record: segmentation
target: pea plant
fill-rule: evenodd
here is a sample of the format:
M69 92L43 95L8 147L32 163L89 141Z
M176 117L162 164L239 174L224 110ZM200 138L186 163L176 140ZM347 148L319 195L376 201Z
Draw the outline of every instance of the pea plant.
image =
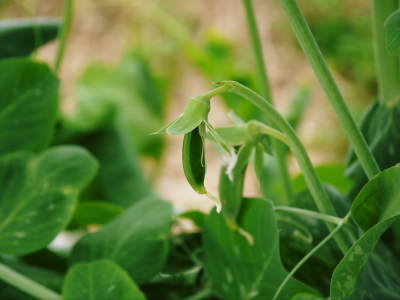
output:
M184 47L188 57L198 64L209 78L228 77L217 82L213 89L190 99L182 113L175 121L163 128L169 81L155 73L145 52L138 48L130 51L117 67L93 65L86 70L76 88L76 110L70 115L59 110L59 71L61 67L73 16L73 1L67 0L63 20L22 20L1 21L0 26L0 187L0 299L326 299L398 299L400 295L399 261L400 171L400 84L400 9L398 0L373 0L373 41L379 90L378 98L365 113L359 126L354 120L300 8L294 0L279 0L299 42L315 73L351 145L346 167L336 166L314 167L296 131L309 96L308 88L300 89L288 114L284 116L274 107L252 0L242 0L255 62L255 74L244 74L250 84L233 80L238 73L227 54L223 63L217 59L215 48L207 51L189 43ZM182 158L183 172L194 191L213 201L215 208L208 214L195 210L178 213L153 190L139 163L140 157L148 157L160 164L164 145L163 134L183 135ZM222 161L217 196L211 195L205 184L207 161L205 146L210 141L221 153ZM213 102L220 96L232 111L232 125L215 128L208 118ZM35 50L57 37L60 43L53 67L34 59ZM244 181L252 163L260 186L260 196L251 198L244 195ZM74 232L79 238L69 246L56 247L53 239L67 232ZM301 170L300 176L292 178L288 170L288 156L292 152ZM195 230L189 232L178 230L181 219L190 220ZM213 43L220 50L229 48L219 40ZM214 65L228 67L226 74ZM180 42L185 45L185 33Z

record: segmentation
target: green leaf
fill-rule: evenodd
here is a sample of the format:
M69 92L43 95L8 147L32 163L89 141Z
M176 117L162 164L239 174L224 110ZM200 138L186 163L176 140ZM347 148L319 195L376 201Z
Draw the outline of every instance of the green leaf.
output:
M127 207L149 196L154 195L150 184L144 175L139 162L139 158L130 135L126 128L113 126L105 130L97 133L86 139L85 143L90 150L98 160L100 164L98 175L93 185L95 192L94 198L116 205L123 207Z
M190 210L178 215L178 218L188 219L192 221L194 224L200 228L202 228L204 224L204 221L206 217L206 214L203 212L195 210Z
M214 211L210 214L205 223L203 238L205 253L205 265L206 271L210 277L213 289L216 295L223 299L271 299L276 290L287 274L280 260L279 253L279 247L278 230L271 201L261 199L245 199L245 204L240 216L238 225L254 237L254 245L250 245L247 240L236 230L232 230L226 222L224 217ZM311 289L294 279L291 279L285 287L279 299L288 299L298 293L314 293Z
M11 57L28 56L36 49L56 38L61 24L60 19L13 19L7 20L0 21L0 59Z
M90 225L104 225L123 212L123 208L106 202L94 201L89 202L79 202L74 215L70 223L69 227L84 227Z
M3 156L0 160L0 181L2 185L0 192L0 253L7 254L26 254L45 247L67 224L73 214L79 193L89 182L94 176L97 170L97 163L89 153L81 148L74 146L59 146L46 151L37 157L27 153L16 153Z
M347 193L352 185L352 181L345 176L345 172L346 168L343 164L327 164L325 165L321 165L314 167L322 183L332 185L342 193ZM293 187L296 192L299 192L307 188L307 185L303 174L299 174L293 178Z
M335 299L352 299L358 291L357 287L358 279L361 273L366 265L371 254L378 242L381 236L392 224L395 220L399 219L400 213L400 196L398 183L400 178L400 166L387 169L372 179L369 183L365 185L356 198L351 209L352 216L357 223L366 231L353 245L336 268L333 275L331 286L331 296ZM400 295L400 284L397 291L397 299Z
M18 150L35 151L43 150L49 142L52 134L54 124L57 116L58 98L58 80L47 65L34 62L28 59L18 58L16 59L9 59L0 61L0 141L0 155Z
M205 120L207 120L210 109L210 96L199 96L189 100L185 108L183 113L174 121L166 127L158 131L161 133L165 131L165 132L169 134L175 134L175 135L188 133L192 131L197 127Z
M393 55L400 55L400 9L393 13L387 18L385 22L386 34L386 38L387 48L389 52Z
M360 192L353 203L351 210L352 216L363 230L367 230L379 222L400 215L400 194L399 190L400 174L400 166L396 166L388 169L382 172L371 180Z
M151 156L156 158L160 157L163 144L163 137L149 134L160 128L164 121L163 116L160 112L155 112L153 102L158 100L149 99L149 95L143 91L144 87L138 84L144 80L141 76L147 76L136 71L132 70L132 66L119 67L115 68L101 65L92 65L85 72L80 79L77 86L76 95L77 100L75 112L69 115L64 116L64 131L63 135L80 135L94 132L99 129L103 129L113 123L125 128L133 141L136 151L140 154ZM156 89L155 84L147 87L150 89Z
M361 130L365 137L377 162L382 170L389 168L400 162L400 151L396 151L400 148L400 104L389 107L383 105L377 100L367 111L363 117L361 123ZM349 153L347 175L356 181L355 192L357 193L362 186L367 182L367 178L353 150Z
M172 209L169 203L152 198L149 198L139 202L130 207L122 214L103 227L100 231L86 235L75 245L71 255L71 263L75 263L92 261L100 259L109 259L117 263L128 272L133 279L139 283L145 282L149 280L158 272L162 269L167 258L169 249L168 244L169 233L171 222Z
M100 260L95 262L78 264L72 267L67 274L63 287L63 299L70 300L103 299L119 299L142 300L146 299L135 283L131 279L128 274L116 264L108 260Z
M204 126L196 128L190 132L185 134L183 142L182 156L183 168L185 176L187 180L191 186L197 193L202 194L207 193L204 183L206 171L205 149L204 144L204 134L205 130Z

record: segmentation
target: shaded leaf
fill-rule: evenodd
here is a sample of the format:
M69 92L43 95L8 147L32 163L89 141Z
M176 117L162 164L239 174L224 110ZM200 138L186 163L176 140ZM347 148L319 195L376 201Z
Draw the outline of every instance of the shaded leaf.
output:
M61 23L60 19L13 19L9 20L4 20L0 21L0 59L11 57L26 56L30 55L34 50L54 39L58 36L58 32L60 28Z
M37 157L27 153L17 153L4 156L0 159L0 181L2 185L0 192L0 253L9 254L26 254L45 247L67 224L73 214L79 193L89 182L94 176L97 170L97 163L89 153L83 149L75 146L59 146L46 151Z
M30 60L22 58L10 59L0 61L0 139L2 142L0 145L0 155L18 150L37 151L44 149L50 141L55 121L57 116L58 98L58 80L47 65L34 62Z
M92 261L100 259L109 259L115 262L125 269L136 282L140 283L148 281L158 272L162 269L167 258L169 249L168 244L169 233L171 222L172 209L170 204L153 198L149 198L135 204L102 228L100 231L86 235L77 243L73 249L70 259L73 264Z
M60 292L62 285L64 277L63 275L57 272L51 271L46 269L28 265L17 262L7 262L6 265L11 268L15 271L37 282L42 285L47 287L56 292ZM37 299L16 288L1 281L0 282L0 299L25 300Z
M386 34L386 38L387 48L389 52L393 55L400 55L400 9L394 12L387 18L385 22Z
M139 158L130 135L125 128L114 126L93 135L86 139L84 143L91 151L98 160L100 164L100 168L93 187L95 195L91 197L97 199L116 205L123 207L127 207L149 196L154 195L150 184L144 174L139 162Z
M271 201L260 199L244 199L246 204L241 213L239 220L239 226L253 236L255 242L252 246L238 231L232 230L226 222L224 217L213 211L206 220L203 235L205 251L205 268L211 280L213 289L216 295L224 299L271 299L276 290L287 274L280 260L278 230ZM298 293L313 293L312 289L292 278L284 289L279 299L288 299Z
M332 278L331 289L331 294L332 298L344 299L353 298L357 294L359 277L367 263L370 256L381 236L392 224L400 215L400 194L398 189L398 185L400 177L400 166L396 166L388 169L380 173L364 186L356 198L351 209L352 216L361 227L367 231L353 245L336 268ZM397 299L400 295L400 281L396 291L391 295ZM371 296L376 296L380 289L373 291ZM382 287L386 284L380 284Z
M123 212L123 208L111 204L106 202L94 201L89 202L82 202L78 203L75 213L70 223L69 227L84 227L90 225L104 225Z
M63 287L63 299L69 300L104 299L119 299L144 300L145 298L143 294L129 276L127 272L122 269L116 264L108 260L100 260L95 262L78 264L72 267L67 274Z

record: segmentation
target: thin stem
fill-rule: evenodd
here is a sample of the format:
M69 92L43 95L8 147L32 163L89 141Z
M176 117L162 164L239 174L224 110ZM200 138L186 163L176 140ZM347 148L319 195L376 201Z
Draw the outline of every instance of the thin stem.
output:
M323 214L313 211L299 208L283 206L277 206L273 208L277 211L283 211L292 213L306 216L322 220L335 224L339 224L342 220L341 218L329 215Z
M331 233L327 236L317 245L306 255L301 259L291 271L285 278L280 285L276 291L272 300L276 300L288 282L303 264L310 258L337 233L347 222L351 214L347 214L343 219L339 219L342 221L330 232Z
M230 91L239 95L256 105L267 114L269 119L285 134L289 142L290 147L295 155L299 165L303 173L311 194L319 211L324 214L331 215L337 215L337 214L325 191L321 182L313 166L303 145L293 129L286 119L266 100L260 95L248 88L234 81L224 81L217 84L229 86L231 87ZM347 243L343 236L340 235L335 238L337 244L344 254L348 248ZM325 223L330 230L333 230L333 225L329 223Z
M265 124L258 121L253 120L249 122L248 127L249 131L253 134L255 135L259 134L263 134L274 137L274 138L278 139L285 144L289 146L290 146L290 144L286 136L279 131Z
M386 45L386 32L384 24L387 17L399 8L399 0L372 0L373 10L373 21L374 41L375 61L377 72L379 91L379 101L388 106L394 105L399 102L400 90L400 64L397 56L392 56L388 51Z
M58 73L60 69L61 65L64 55L67 42L68 38L71 28L73 16L73 8L74 0L65 0L64 17L64 21L59 36L59 45L55 62L55 69L56 73Z
M301 11L297 5L295 0L280 0L300 44L324 90L326 95L337 115L339 120L345 131L360 162L368 177L371 178L379 173L380 169L367 144L364 137L357 126L331 73L328 68L317 43Z
M0 263L0 278L4 281L14 286L32 296L40 299L53 300L61 300L62 298L60 295L36 282L25 276L13 270L5 265Z
M273 103L271 90L265 62L263 54L263 50L253 6L252 4L252 0L243 0L243 3L246 15L247 24L250 37L255 60L256 64L257 76L262 95L269 101ZM283 184L284 198L284 203L288 204L293 198L293 189L287 164L287 155L285 147L277 141L273 141L273 148L277 161L280 180Z
M255 59L256 60L257 78L258 76L259 85L261 89L261 93L268 101L272 102L272 95L269 81L266 69L266 65L264 60L262 46L258 29L255 15L252 3L252 0L243 0L243 4L245 9L247 24Z

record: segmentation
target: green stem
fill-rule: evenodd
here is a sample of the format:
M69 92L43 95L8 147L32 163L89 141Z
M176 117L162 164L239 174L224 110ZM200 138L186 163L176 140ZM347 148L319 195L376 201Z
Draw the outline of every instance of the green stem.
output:
M273 208L277 211L283 211L292 213L306 216L322 220L335 224L340 224L341 220L343 219L334 216L323 214L317 212L299 208L282 206L277 206Z
M399 0L372 0L373 8L373 20L374 42L375 60L377 72L379 91L379 101L388 106L398 103L400 98L400 64L397 56L392 56L388 51L386 45L386 32L384 24L386 18L399 8Z
M14 286L32 296L40 299L53 300L60 300L63 298L53 291L43 286L27 277L16 272L10 268L5 265L0 263L0 278L4 281Z
M272 95L270 85L263 53L262 44L261 42L254 10L252 3L252 0L243 0L243 4L245 9L247 24L252 46L255 60L256 62L257 76L262 95L272 103ZM277 161L280 180L283 184L284 198L284 203L288 204L293 198L293 189L287 164L287 155L284 145L275 140L274 139L273 144L274 151Z
M217 83L220 85L230 86L231 87L230 91L238 95L251 102L265 112L274 125L278 127L286 136L289 142L290 147L295 155L299 165L303 173L311 194L319 211L324 214L337 216L337 214L325 191L321 182L312 164L304 147L291 126L285 118L264 98L250 89L234 81L225 81ZM347 243L343 236L339 235L335 239L339 248L340 248L344 254L348 248ZM327 223L327 227L331 230L333 230L333 224Z
M279 131L265 124L258 121L253 120L248 123L248 129L251 134L255 136L259 134L263 134L274 137L282 142L287 145L290 146L290 144L286 136Z
M73 7L74 1L72 0L65 0L64 17L64 22L59 35L59 45L55 62L55 69L56 73L58 73L60 69L62 61L64 56L66 45L71 28L73 16Z
M343 218L335 228L331 231L329 235L325 238L317 245L305 256L301 259L291 271L285 278L280 285L276 291L272 300L276 300L288 282L303 264L310 258L337 233L347 222L350 216L350 214L349 214Z
M331 73L328 68L317 43L301 11L297 5L295 0L280 0L298 40L324 90L326 95L337 115L340 122L344 128L346 133L355 152L368 177L371 178L379 173L380 169L367 144L364 137L357 126Z

